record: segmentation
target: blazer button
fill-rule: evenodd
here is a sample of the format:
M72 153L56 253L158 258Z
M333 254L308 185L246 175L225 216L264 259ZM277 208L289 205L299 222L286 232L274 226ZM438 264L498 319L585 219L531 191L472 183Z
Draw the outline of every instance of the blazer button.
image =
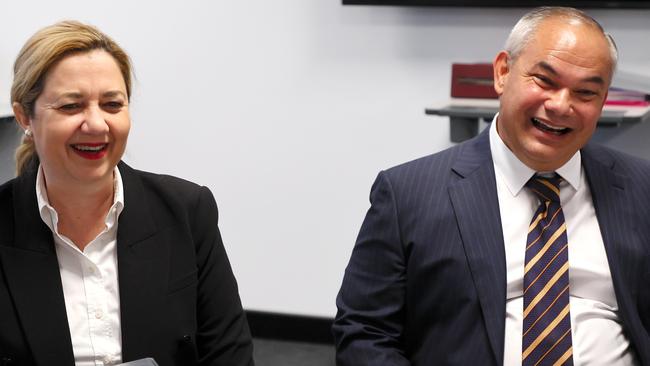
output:
M192 337L189 335L184 335L183 337L183 341L186 343L191 343L192 341Z

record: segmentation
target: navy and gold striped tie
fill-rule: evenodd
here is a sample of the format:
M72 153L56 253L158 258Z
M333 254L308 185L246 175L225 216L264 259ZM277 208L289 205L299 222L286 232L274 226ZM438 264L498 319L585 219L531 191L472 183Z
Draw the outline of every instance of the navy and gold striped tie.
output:
M559 189L561 178L556 175L549 178L534 176L526 185L541 201L529 227L525 257L524 280L524 296L522 362L522 366L545 365L572 365L573 361L570 312L569 314L569 277L568 244L565 221L560 202Z

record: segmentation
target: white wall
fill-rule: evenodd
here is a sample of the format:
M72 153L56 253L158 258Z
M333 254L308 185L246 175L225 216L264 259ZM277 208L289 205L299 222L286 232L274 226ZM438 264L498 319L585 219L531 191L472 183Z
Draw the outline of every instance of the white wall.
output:
M167 1L117 1L101 4L77 0L4 2L2 14L12 14L0 23L0 101L9 87L11 63L23 41L38 28L64 18L74 18L96 24L125 47L135 63L137 80L132 106L134 123L125 160L137 168L177 175L211 187L220 207L220 227L237 277L244 306L249 309L326 316L335 314L334 299L360 224L368 205L369 188L379 170L450 146L447 119L423 115L424 108L448 97L451 62L490 61L502 44L510 28L525 9L471 9L341 6L339 0ZM646 46L650 30L650 11L594 11L596 15L614 35L622 51L620 69L650 75L650 47ZM645 125L602 136L608 143L650 158Z

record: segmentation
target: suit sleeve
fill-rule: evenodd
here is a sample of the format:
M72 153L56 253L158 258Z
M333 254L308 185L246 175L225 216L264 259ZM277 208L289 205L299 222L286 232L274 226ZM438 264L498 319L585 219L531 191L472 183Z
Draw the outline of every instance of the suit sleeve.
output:
M193 213L192 228L197 254L198 280L197 319L198 324L196 340L200 366L246 366L253 365L252 352L253 348L252 341L247 321L239 298L238 289L221 237L217 224L218 220L218 213L215 200L208 188L202 187Z
M375 181L370 196L371 206L367 213L361 228L348 265L346 269L342 285L336 301L338 312L333 325L333 332L336 344L337 366L358 366L371 365L394 366L406 366L411 365L404 353L403 342L405 303L406 269L404 249L400 233L397 207L393 190L387 176L382 172Z

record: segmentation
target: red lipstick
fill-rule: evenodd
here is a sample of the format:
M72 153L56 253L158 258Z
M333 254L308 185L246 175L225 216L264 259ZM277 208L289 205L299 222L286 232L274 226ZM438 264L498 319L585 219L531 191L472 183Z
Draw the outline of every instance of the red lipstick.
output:
M91 160L95 160L103 158L107 153L108 143L81 143L79 144L74 144L70 145L75 153L84 158Z

